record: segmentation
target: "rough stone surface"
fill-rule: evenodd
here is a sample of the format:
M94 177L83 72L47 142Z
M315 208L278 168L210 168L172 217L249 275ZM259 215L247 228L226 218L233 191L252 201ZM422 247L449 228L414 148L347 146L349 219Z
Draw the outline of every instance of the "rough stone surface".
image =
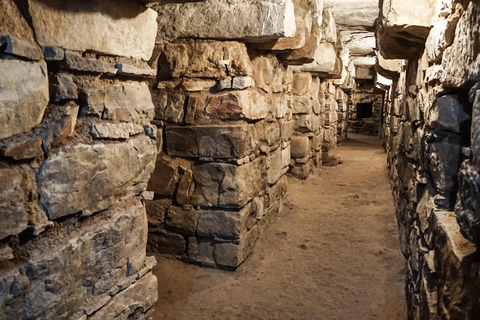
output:
M252 90L245 90L241 91L236 91L229 93L225 93L218 95L213 95L208 97L206 103L205 111L208 116L224 120L236 120L244 118L250 120L256 120L265 118L268 114L270 108L263 96Z
M166 141L167 153L172 156L193 157L235 158L241 158L251 153L257 144L255 127L252 125L229 125L227 126L195 126L191 127L169 126L166 130Z
M44 1L34 0L28 0L29 12L32 18L36 39L41 46L55 46L70 50L83 51L89 50L104 54L131 57L145 60L149 60L154 46L157 28L156 20L157 14L151 9L147 9L141 5L134 2L124 2L120 5L113 1L90 0L86 2L55 0Z
M205 237L214 238L216 237L226 239L238 239L247 232L247 221L250 216L250 206L246 206L239 210L228 211L220 210L201 210L197 212L199 217L197 231L198 236Z
M193 174L196 185L192 198L192 204L201 206L216 207L223 206L221 207L241 208L257 194L258 192L266 187L266 178L265 165L260 158L246 164L238 166L234 165L218 163L210 163L202 165L197 165L193 167Z
M48 101L48 85L47 70L45 62L29 62L18 60L0 60L0 86L2 89L0 92L0 139L9 137L16 134L26 132L41 123Z
M228 1L224 0L218 1L208 0L203 2L191 3L183 3L154 6L159 15L158 19L159 27L157 39L196 38L223 39L241 39L249 41L262 41L285 37L293 37L296 30L294 8L292 0L274 0L269 2L242 0ZM212 20L218 23L212 24Z
M109 207L118 201L145 191L148 179L154 168L154 158L156 154L154 142L145 136L140 136L124 143L112 144L77 145L67 146L51 153L48 159L43 162L37 178L39 185L40 203L52 219L80 212L86 216Z
M19 173L11 169L0 169L0 178L3 182L0 187L0 215L2 222L0 229L0 240L8 236L18 234L26 229L28 221L23 201L23 191L21 187L22 179L22 175Z

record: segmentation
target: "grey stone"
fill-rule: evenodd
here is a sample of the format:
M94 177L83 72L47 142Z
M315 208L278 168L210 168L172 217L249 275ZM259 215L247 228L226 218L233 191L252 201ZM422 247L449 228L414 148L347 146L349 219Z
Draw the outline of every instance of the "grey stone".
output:
M0 139L5 138L21 133L29 131L41 122L49 99L47 70L45 62L29 62L18 60L0 60L0 86L2 89L0 92Z
M179 259L183 257L186 253L187 249L187 244L185 238L181 235L177 233L172 232L165 230L161 226L153 229L149 228L148 240L148 244L147 251L158 254L165 254L173 256Z
M78 99L78 90L76 85L73 80L73 77L70 75L61 73L57 77L58 83L56 92L55 101L58 102L69 99L69 100L73 100Z
M441 129L452 132L456 133L460 133L465 124L467 124L470 118L463 109L463 107L460 103L455 96L447 95L437 98L437 99L429 113L427 120L427 124L432 128Z
M258 226L255 226L240 239L239 243L223 242L217 243L215 244L214 255L216 264L221 266L228 267L238 267L248 256L252 252L258 238L259 234L259 230Z
M41 48L44 56L44 59L48 61L62 61L65 57L65 50L61 48L53 46L45 46Z
M42 164L37 178L39 187L40 203L49 215L53 219L80 212L85 216L105 209L122 199L139 194L146 189L148 179L154 168L154 158L156 154L156 149L153 141L145 136L139 136L124 143L111 144L75 145L70 145L54 151L49 156Z
M472 97L475 97L473 103L472 119L471 136L471 141L474 159L476 164L480 164L480 90L474 90L475 86L471 91Z
M164 92L156 102L155 118L179 124L182 124L184 121L186 102L187 104L187 95L180 93L170 93Z
M194 190L193 172L190 170L186 170L180 179L178 185L176 199L179 204L186 204L189 202Z
M28 5L37 41L42 46L55 46L77 51L92 51L109 55L123 56L146 60L150 59L154 47L157 28L156 20L157 16L156 12L151 9L147 9L142 5L133 1L124 3L121 7L114 1L89 0L88 2L80 2L72 0L52 0L47 3L36 0L29 0Z
M42 148L43 138L36 136L34 137L28 137L24 139L17 140L7 145L3 153L7 157L13 158L15 160L21 160L30 159L42 156L44 152Z
M122 63L114 65L117 70L118 68L117 75L119 75L137 77L142 77L140 78L149 77L155 77L157 73L156 69L146 68L135 67L137 66Z
M172 199L168 198L163 198L159 199L152 200L144 201L149 225L157 227L165 221L166 213L168 209L172 204Z
M211 163L193 166L193 172L196 186L192 198L192 205L215 207L223 207L240 208L246 205L255 195L266 187L266 169L262 158L258 158L253 161L239 166L229 164L217 163Z
M95 123L90 126L90 133L94 139L127 139L131 136L137 135L144 132L144 127L140 125L136 124L128 123Z
M5 244L0 244L0 262L6 261L14 259L13 251L11 247Z
M198 221L197 232L198 236L203 237L227 239L238 239L247 232L247 221L249 220L251 205L246 205L243 209L229 211L225 210L199 210L198 213L199 220Z
M3 288L8 288L0 292L0 318L5 319L17 319L19 309L26 318L34 319L51 318L64 318L100 309L105 304L110 305L115 302L118 291L125 292L127 288L149 270L152 266L145 265L145 251L138 248L145 248L147 238L146 219L143 206L140 201L134 200L114 207L98 219L86 219L81 225L69 230L59 227L54 242L38 237L36 250L29 250L29 261L3 273L0 279ZM157 292L156 288L140 285L144 290L141 298L137 295L126 305L135 305L150 301L150 296L154 298ZM139 287L135 286L129 293L138 292ZM120 294L119 299L126 294Z
M165 196L172 196L174 193L176 185L178 181L178 165L175 160L169 157L165 153L160 153L156 160L155 168L150 178L148 185L148 190L153 191L157 194Z
M295 16L293 3L289 0L274 0L269 2L237 0L233 2L224 0L218 1L207 0L203 2L166 4L153 6L159 13L158 21L159 25L158 40L163 39L171 40L178 38L236 39L259 42L284 37L293 37L295 33ZM211 21L219 22L212 25Z
M82 113L89 115L95 115L103 119L124 122L131 122L141 124L153 119L155 107L154 107L149 89L147 84L143 82L133 82L129 83L117 84L87 90L86 95L86 105Z
M251 154L257 145L256 131L254 125L226 125L224 126L197 126L191 127L171 126L167 127L165 133L167 152L170 156L193 157L232 158L241 158Z
M79 53L72 52L67 50L65 53L65 58L68 68L78 71L90 72L94 73L105 74L112 76L116 75L117 69L114 68L111 63L101 60L93 58L86 58L82 57Z
M39 47L33 44L28 41L24 41L15 37L8 35L0 36L0 47L3 47L3 52L11 54L32 60L39 60L43 58L43 55Z
M22 175L19 173L11 169L0 169L0 180L3 181L0 187L0 217L2 221L0 229L0 240L8 236L18 234L27 228L28 220L23 201L23 192L21 187L22 179Z
M48 131L44 133L43 147L46 152L50 151L52 147L56 147L65 141L69 137L74 133L77 121L77 117L79 112L79 106L75 104L70 103L66 109L62 113L60 118L55 121L53 125L48 126Z

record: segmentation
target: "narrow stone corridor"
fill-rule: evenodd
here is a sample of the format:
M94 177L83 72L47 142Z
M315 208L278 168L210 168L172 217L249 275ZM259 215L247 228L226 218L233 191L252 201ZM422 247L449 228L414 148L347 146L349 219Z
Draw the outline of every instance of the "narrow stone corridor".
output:
M256 250L234 273L188 265L176 260L156 256L158 264L154 270L160 284L158 301L150 319L309 319L335 320L406 319L406 309L404 293L404 260L399 250L397 229L392 198L386 168L385 154L379 141L362 136L353 135L332 153L341 163L334 166L326 166L306 180L289 179L289 188L286 207L275 219L258 242Z

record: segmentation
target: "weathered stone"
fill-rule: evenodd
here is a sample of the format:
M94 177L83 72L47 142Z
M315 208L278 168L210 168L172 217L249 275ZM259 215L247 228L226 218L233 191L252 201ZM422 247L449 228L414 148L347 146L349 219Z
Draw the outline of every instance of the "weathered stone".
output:
M308 95L302 96L297 96L295 95L291 97L291 109L293 114L308 114L312 112L313 105L313 101L312 100Z
M279 148L270 155L267 160L267 182L271 185L277 182L278 180L286 171L290 162L290 146L285 151Z
M454 14L449 16L448 19L441 20L441 21L434 25L430 32L425 45L428 58L429 62L440 62L444 52L446 48L452 44L454 39L456 26L460 17L460 13L458 11Z
M257 144L255 128L253 125L227 125L225 126L199 126L189 127L171 126L166 128L166 141L167 153L172 156L191 157L235 158L241 158L252 153Z
M378 1L374 0L324 0L324 6L330 10L335 17L335 21L340 27L345 29L352 28L364 29L368 30L374 28L374 22L378 17Z
M210 117L225 120L237 120L241 119L256 120L265 118L268 114L269 110L269 106L265 100L265 98L256 91L250 90L244 90L240 91L235 91L227 93L223 93L218 95L211 95L207 98L205 110L206 114Z
M169 198L163 198L159 199L144 201L147 214L148 220L149 225L157 227L165 221L166 213L168 209L172 204L172 200Z
M22 175L19 173L11 169L0 169L0 180L3 181L0 187L0 217L2 221L0 229L0 240L10 235L18 234L27 228L28 221L23 202L23 192L21 187L22 179Z
M65 50L61 48L53 46L45 46L41 48L44 56L44 59L48 61L60 61L64 59L65 57Z
M0 37L0 46L3 52L32 60L39 60L43 58L43 55L40 49L36 44L32 44L28 41L24 41L12 36L8 35L4 35Z
M128 287L149 270L152 266L145 266L145 251L138 248L145 248L147 238L146 219L144 209L140 201L136 200L113 207L99 219L88 219L72 230L59 229L54 241L40 238L37 242L36 250L30 250L29 261L10 271L3 273L0 282L3 288L9 288L0 293L0 318L15 319L20 309L24 316L31 319L52 318L68 318L75 315L96 311L109 302L115 302L117 292ZM156 288L151 287L143 292L145 296L157 294ZM128 303L133 305L142 301L137 297ZM139 288L135 286L133 292L138 292ZM120 293L119 298L125 295Z
M227 90L231 89L236 90L243 90L255 86L255 82L252 77L248 76L239 76L235 77L230 77L222 80L218 82L217 88L220 90Z
M294 128L294 121L287 121L283 123L281 129L281 137L283 141L289 141L292 135Z
M83 57L78 53L66 50L65 54L65 58L68 68L78 71L88 72L111 75L112 76L116 75L117 71L112 65L111 63L93 58L87 58Z
M47 71L45 62L29 62L18 60L0 60L0 86L2 89L0 92L0 139L9 137L16 134L26 132L30 130L41 122L49 99Z
M276 0L268 2L239 0L233 2L224 0L218 1L207 0L203 2L191 3L179 3L153 6L159 13L158 21L159 27L157 39L196 38L221 39L239 39L257 42L285 37L293 37L295 33L295 16L293 3L289 0ZM212 20L218 23L211 24Z
M461 133L461 130L470 118L463 109L463 107L456 98L455 96L449 95L438 97L429 113L429 115L426 122L430 127L438 129L442 129L448 131L456 133Z
M376 47L375 33L371 32L356 30L345 30L341 32L342 40L345 45L349 50L350 55L372 55L375 53L374 50ZM353 14L350 16L356 17L359 15Z
M192 197L192 204L202 206L241 208L255 196L258 192L266 187L266 172L264 162L262 158L258 158L253 161L240 166L220 163L211 163L200 165L194 165L193 170L196 187Z
M149 88L145 82L133 82L131 83L116 84L88 90L86 96L86 105L83 112L88 115L95 115L103 119L124 122L131 122L140 124L153 119L154 112L155 108L153 104Z
M478 67L480 64L480 50L476 41L476 36L480 31L480 4L471 0L458 22L455 33L455 37L452 45L445 50L442 59L442 64L444 71L442 74L442 82L445 86L452 87L459 87L467 83L480 81L480 70Z
M14 256L13 251L11 247L5 244L0 244L0 262L6 261L14 259Z
M334 72L337 61L337 55L334 47L331 43L327 42L323 42L318 45L315 52L315 60L311 63L305 64L301 66L293 66L291 67L294 72L307 72L314 73L318 75L324 75Z
M216 243L214 253L215 261L217 265L228 267L238 267L248 256L252 252L258 238L259 232L258 226L255 226L248 232L245 235L240 241L239 244L226 242L228 243Z
M145 60L149 60L154 47L157 28L156 20L157 16L156 12L134 2L125 3L120 6L114 1L89 0L88 2L79 2L72 0L50 0L46 2L35 0L29 0L28 5L37 41L42 46L58 46L69 50L84 51L93 51L110 55L126 56Z
M60 118L56 121L54 125L48 127L49 130L44 134L43 147L46 152L49 152L52 147L56 147L65 141L69 137L74 133L77 121L77 117L79 112L79 106L71 102L67 107L62 113Z
M0 0L0 16L3 19L0 19L0 35L8 35L21 40L27 43L32 46L36 46L32 30L23 15L20 11L16 3L12 0Z
M70 145L54 151L50 154L48 159L43 162L37 178L39 187L40 203L52 220L71 214L79 212L86 216L109 207L119 200L138 194L145 191L149 177L153 170L156 151L154 142L145 136L139 136L124 143L112 144Z
M241 209L232 211L220 210L199 210L198 213L199 220L198 221L197 232L198 236L214 238L215 237L225 239L238 239L246 233L249 226L248 223L251 211L251 206L248 205Z
M245 44L237 42L227 41L223 42L215 41L200 41L196 41L168 43L163 46L162 53L165 58L165 66L168 70L168 75L174 78L182 77L193 78L208 78L221 79L234 76L248 76L252 74L252 68L247 50Z
M192 171L188 169L184 173L179 181L177 190L176 199L179 204L187 204L190 200L191 197L193 193L194 187L193 175Z
M431 173L433 182L438 192L442 195L451 200L450 197L454 195L454 191L457 184L458 171L461 161L461 138L457 135L445 132L438 132L433 136L434 141L428 144L427 150L429 159L429 169Z
M90 126L90 133L94 139L127 139L132 136L145 132L143 126L135 124L129 123L95 123Z
M473 151L473 157L476 164L479 165L480 163L480 88L478 85L471 89L470 94L470 101L473 101L472 123L471 132L472 130L471 137L471 143Z
M160 227L153 229L149 229L148 244L147 250L152 253L172 255L173 256L180 259L185 253L187 249L186 239L182 235L173 232L167 231Z
M293 136L291 142L291 156L294 158L301 158L305 157L310 150L310 139L306 136Z
M189 210L184 210L179 207L171 206L168 210L167 216L165 221L167 226L173 231L177 232L187 237L194 236L197 228L197 224L199 220L200 213L196 213L198 212L193 209Z
M174 160L163 153L162 153L156 158L155 168L149 181L147 190L153 191L157 194L165 196L172 196L174 193L176 184L178 180L178 165Z
M58 83L56 92L55 101L58 102L69 99L73 100L78 99L78 92L77 87L73 80L73 76L66 74L62 73L57 76L57 79Z
M153 69L145 67L143 68L132 65L131 65L123 63L119 64L116 64L114 68L118 69L117 74L119 75L137 77L145 78L146 77L155 77L157 73L155 69Z
M293 76L293 80L291 93L299 95L306 95L312 92L313 88L313 84L312 75L308 73L295 73Z
M306 132L311 131L309 132L314 132L320 129L320 117L313 114L308 114L310 115L302 115L296 122L296 126L298 131L302 132Z
M3 153L7 157L13 158L15 160L19 160L30 159L38 157L44 154L42 147L43 137L32 137L30 138L22 139L19 141L15 141L7 146Z
M182 78L181 88L188 92L200 92L204 90L212 88L217 84L216 80L210 79L196 79L184 78L183 80Z
M463 235L475 244L480 245L480 176L478 172L470 161L467 161L462 164L459 174L459 191L455 208L455 213Z
M291 101L290 97L288 95L282 94L280 95L274 95L272 98L272 113L277 119L284 118L288 113L289 109L289 105Z
M215 247L214 248L214 243L211 239L207 239L197 238L197 247L194 254L194 261L202 265L211 267L215 267L214 251Z
M179 124L183 124L185 113L185 107L187 100L186 95L179 93L172 93L162 92L160 99L156 100L155 118Z
M117 319L129 319L131 315L136 315L139 309L142 315L152 307L158 298L158 289L157 278L152 273L148 273L131 286L116 295L102 308L91 317L92 320L99 320L116 318ZM139 297L143 297L140 300Z

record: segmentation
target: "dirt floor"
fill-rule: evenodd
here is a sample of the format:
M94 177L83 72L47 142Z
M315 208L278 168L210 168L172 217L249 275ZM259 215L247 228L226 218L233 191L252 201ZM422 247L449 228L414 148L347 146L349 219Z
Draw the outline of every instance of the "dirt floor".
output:
M150 318L155 320L166 319L247 319L287 319L368 320L373 319L388 320L407 319L403 287L404 261L399 249L393 203L387 175L385 155L378 141L357 136L342 143L333 153L342 163L331 167L322 167L316 174L304 181L289 178L289 191L286 207L263 234L251 256L234 272L221 271L184 264L179 261L158 257L158 264L154 271L159 281L159 299Z

